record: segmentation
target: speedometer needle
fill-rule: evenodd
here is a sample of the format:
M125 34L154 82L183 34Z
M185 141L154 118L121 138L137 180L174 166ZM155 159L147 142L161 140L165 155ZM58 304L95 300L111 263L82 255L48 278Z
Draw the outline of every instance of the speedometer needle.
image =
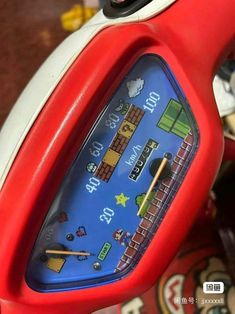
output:
M141 214L142 210L150 195L157 182L163 171L168 162L168 158L164 157L162 160L160 165L153 179L144 198L138 211L137 216L139 216Z
M52 254L67 255L82 256L91 256L92 254L88 252L84 252L72 251L54 250L51 250L49 249L44 252L47 254Z

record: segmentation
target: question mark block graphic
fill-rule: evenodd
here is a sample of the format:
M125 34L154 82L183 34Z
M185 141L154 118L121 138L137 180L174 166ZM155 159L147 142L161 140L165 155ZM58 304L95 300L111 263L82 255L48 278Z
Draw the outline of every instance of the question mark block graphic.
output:
M121 125L118 131L118 133L129 139L130 139L135 131L136 127L137 126L132 123L126 120L124 120Z

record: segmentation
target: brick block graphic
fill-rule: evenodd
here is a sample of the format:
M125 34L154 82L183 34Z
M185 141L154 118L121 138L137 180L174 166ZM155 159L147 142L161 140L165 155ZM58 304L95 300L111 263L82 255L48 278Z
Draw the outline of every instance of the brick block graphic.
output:
M111 144L110 146L110 150L111 149L122 155L128 144L129 140L128 138L120 134L117 134L114 138L114 139Z
M185 138L174 159L171 166L172 168L172 173L170 178L163 180L155 194L153 199L144 217L140 221L140 223L137 229L130 242L129 247L125 251L123 256L117 266L115 271L120 271L124 269L136 258L136 254L138 251L138 249L144 250L145 249L140 247L147 237L151 237L150 231L156 221L157 216L159 215L168 195L172 188L175 183L176 179L182 170L183 168L185 155L187 157L192 148L193 140L194 139L190 131L189 133ZM133 120L135 115L132 111L128 117Z
M109 147L105 154L94 175L98 178L106 182L108 182L112 175L119 161L129 142L140 122L144 115L144 110L141 109L133 105L131 105L129 109L124 118L124 120L118 130L109 146Z
M138 233L135 233L134 237L133 235L132 241L138 244L141 244L144 240L144 236Z

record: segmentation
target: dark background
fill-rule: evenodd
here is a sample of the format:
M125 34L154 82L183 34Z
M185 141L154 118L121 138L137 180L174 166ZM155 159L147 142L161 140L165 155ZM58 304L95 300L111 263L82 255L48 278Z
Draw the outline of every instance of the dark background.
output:
M20 93L38 68L46 58L63 39L70 34L62 29L60 17L63 13L71 9L74 4L82 4L83 1L75 0L33 0L0 0L0 127L11 109Z

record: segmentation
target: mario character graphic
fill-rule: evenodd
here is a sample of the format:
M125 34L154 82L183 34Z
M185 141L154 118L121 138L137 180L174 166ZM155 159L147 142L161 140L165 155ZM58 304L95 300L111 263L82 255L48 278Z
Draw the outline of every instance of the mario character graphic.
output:
M181 259L182 269L178 269L179 273L175 273L175 269L172 267L171 272L167 271L161 279L158 288L158 300L162 313L173 314L193 314L197 313L204 314L229 314L235 313L235 288L232 282L232 279L227 272L226 267L221 258L214 256L204 257L199 255L203 250L199 252L196 251L189 255ZM224 284L224 292L219 294L205 294L203 291L203 283L208 281L221 282ZM179 262L172 266L175 266L179 266Z
M227 314L231 313L235 313L235 301L234 297L235 293L235 287L233 284L232 279L226 269L226 266L220 257L215 256L208 258L206 267L201 271L196 278L197 280L197 285L196 289L195 294L197 301L197 306L201 314L212 314L223 313ZM212 301L210 302L208 295L205 295L202 288L203 283L208 281L211 282L222 282L224 285L224 292L219 294L213 294Z
M126 247L128 247L130 241L132 237L132 236L129 232L125 231L122 230L124 229L117 229L113 234L113 238L117 241L122 245Z

